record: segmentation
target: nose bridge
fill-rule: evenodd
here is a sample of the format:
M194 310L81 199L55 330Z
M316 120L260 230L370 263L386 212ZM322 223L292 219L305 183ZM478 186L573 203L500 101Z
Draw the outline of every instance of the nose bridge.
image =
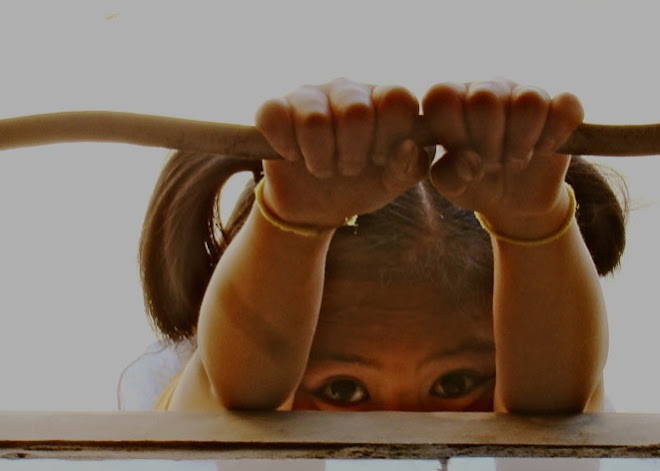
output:
M415 411L423 411L425 406L414 370L410 365L403 368L399 368L390 375L384 384L380 394L382 403L379 405L382 410L391 410L412 412Z
M418 412L425 411L420 401L414 398L402 398L402 397L389 402L383 409L386 410L398 411L411 412Z
M383 402L380 408L383 410L414 412L425 411L424 405L418 394L412 394L409 392L403 392L399 394L389 394L383 398Z

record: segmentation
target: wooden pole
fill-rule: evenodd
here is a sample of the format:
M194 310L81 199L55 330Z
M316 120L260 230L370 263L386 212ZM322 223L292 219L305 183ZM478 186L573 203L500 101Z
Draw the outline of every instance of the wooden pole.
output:
M229 155L251 159L271 159L279 157L256 128L252 126L211 122L132 113L101 111L76 111L34 115L0 120L0 150L59 143L88 141L125 143L137 145ZM562 148L562 152L579 155L612 156L660 155L660 124L636 125L602 125L585 123L579 126ZM423 117L420 116L412 136L418 142L424 145L436 145Z

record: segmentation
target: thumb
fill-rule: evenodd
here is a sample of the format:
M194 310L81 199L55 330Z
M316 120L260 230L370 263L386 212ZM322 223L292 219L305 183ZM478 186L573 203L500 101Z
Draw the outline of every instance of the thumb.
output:
M430 171L431 181L436 190L448 198L461 196L470 184L477 182L483 178L484 171L481 157L476 153L468 149L463 150L454 150L446 152L443 156L434 163Z
M428 174L432 158L426 150L418 145L411 139L407 139L402 142L384 167L382 175L382 183L388 193L395 194L399 194L406 190L417 183Z

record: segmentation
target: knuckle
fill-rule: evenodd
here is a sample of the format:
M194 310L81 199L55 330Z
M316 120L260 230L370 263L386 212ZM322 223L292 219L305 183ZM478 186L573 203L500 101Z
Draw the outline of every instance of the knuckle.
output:
M380 108L387 111L392 110L400 113L404 115L417 115L419 112L419 103L417 99L407 88L400 86L389 86L382 89L379 93L378 97L380 104Z
M346 120L359 121L369 120L373 115L373 110L367 103L356 101L352 101L339 108L335 114L337 118Z
M487 81L470 84L466 96L466 101L470 104L489 104L497 104L509 99L509 92L499 82Z
M316 86L307 85L303 85L287 96L289 102L298 107L302 107L323 109L327 108L327 99L325 93Z
M512 94L512 105L527 108L531 107L538 108L545 107L549 104L550 98L546 91L536 87L524 86L520 86L515 88Z
M527 85L518 85L513 89L512 94L513 98L520 97L528 97L548 99L549 97L548 93L543 89L539 87Z
M255 118L257 127L276 122L282 116L286 113L286 105L283 99L269 99L262 104L258 109Z
M584 111L580 100L574 95L570 93L562 93L555 98L556 103L562 117L563 117L568 121L574 121L577 123L583 120Z
M417 100L410 90L405 87L397 85L389 86L384 89L382 96L385 101L389 102L411 104L416 104Z
M363 85L352 83L348 83L333 89L330 93L330 99L332 106L333 113L338 119L349 118L357 118L362 119L367 118L373 115L373 103L372 103L369 90Z
M422 100L422 107L425 112L431 112L453 99L458 95L464 95L464 89L459 91L458 84L448 82L443 83L438 83L433 85L425 94Z
M299 125L312 130L320 130L330 125L330 117L326 113L316 110L310 110L300 114L298 120Z
M333 88L331 95L333 101L340 104L355 102L363 103L371 105L371 101L369 95L369 90L363 85L355 83L349 83Z
M260 108L264 113L268 113L277 112L282 110L286 108L286 101L282 98L272 98L265 101Z

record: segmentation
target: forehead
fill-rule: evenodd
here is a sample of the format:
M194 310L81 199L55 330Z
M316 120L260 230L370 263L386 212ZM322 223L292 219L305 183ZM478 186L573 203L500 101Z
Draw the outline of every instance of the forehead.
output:
M448 301L451 297L441 288L430 282L411 283L403 282L383 283L359 280L335 280L326 281L320 316L315 339L315 344L361 344L396 341L400 344L407 343L413 345L418 342L462 342L469 338L492 339L492 318L490 306L485 306L477 301L459 306L453 305Z

